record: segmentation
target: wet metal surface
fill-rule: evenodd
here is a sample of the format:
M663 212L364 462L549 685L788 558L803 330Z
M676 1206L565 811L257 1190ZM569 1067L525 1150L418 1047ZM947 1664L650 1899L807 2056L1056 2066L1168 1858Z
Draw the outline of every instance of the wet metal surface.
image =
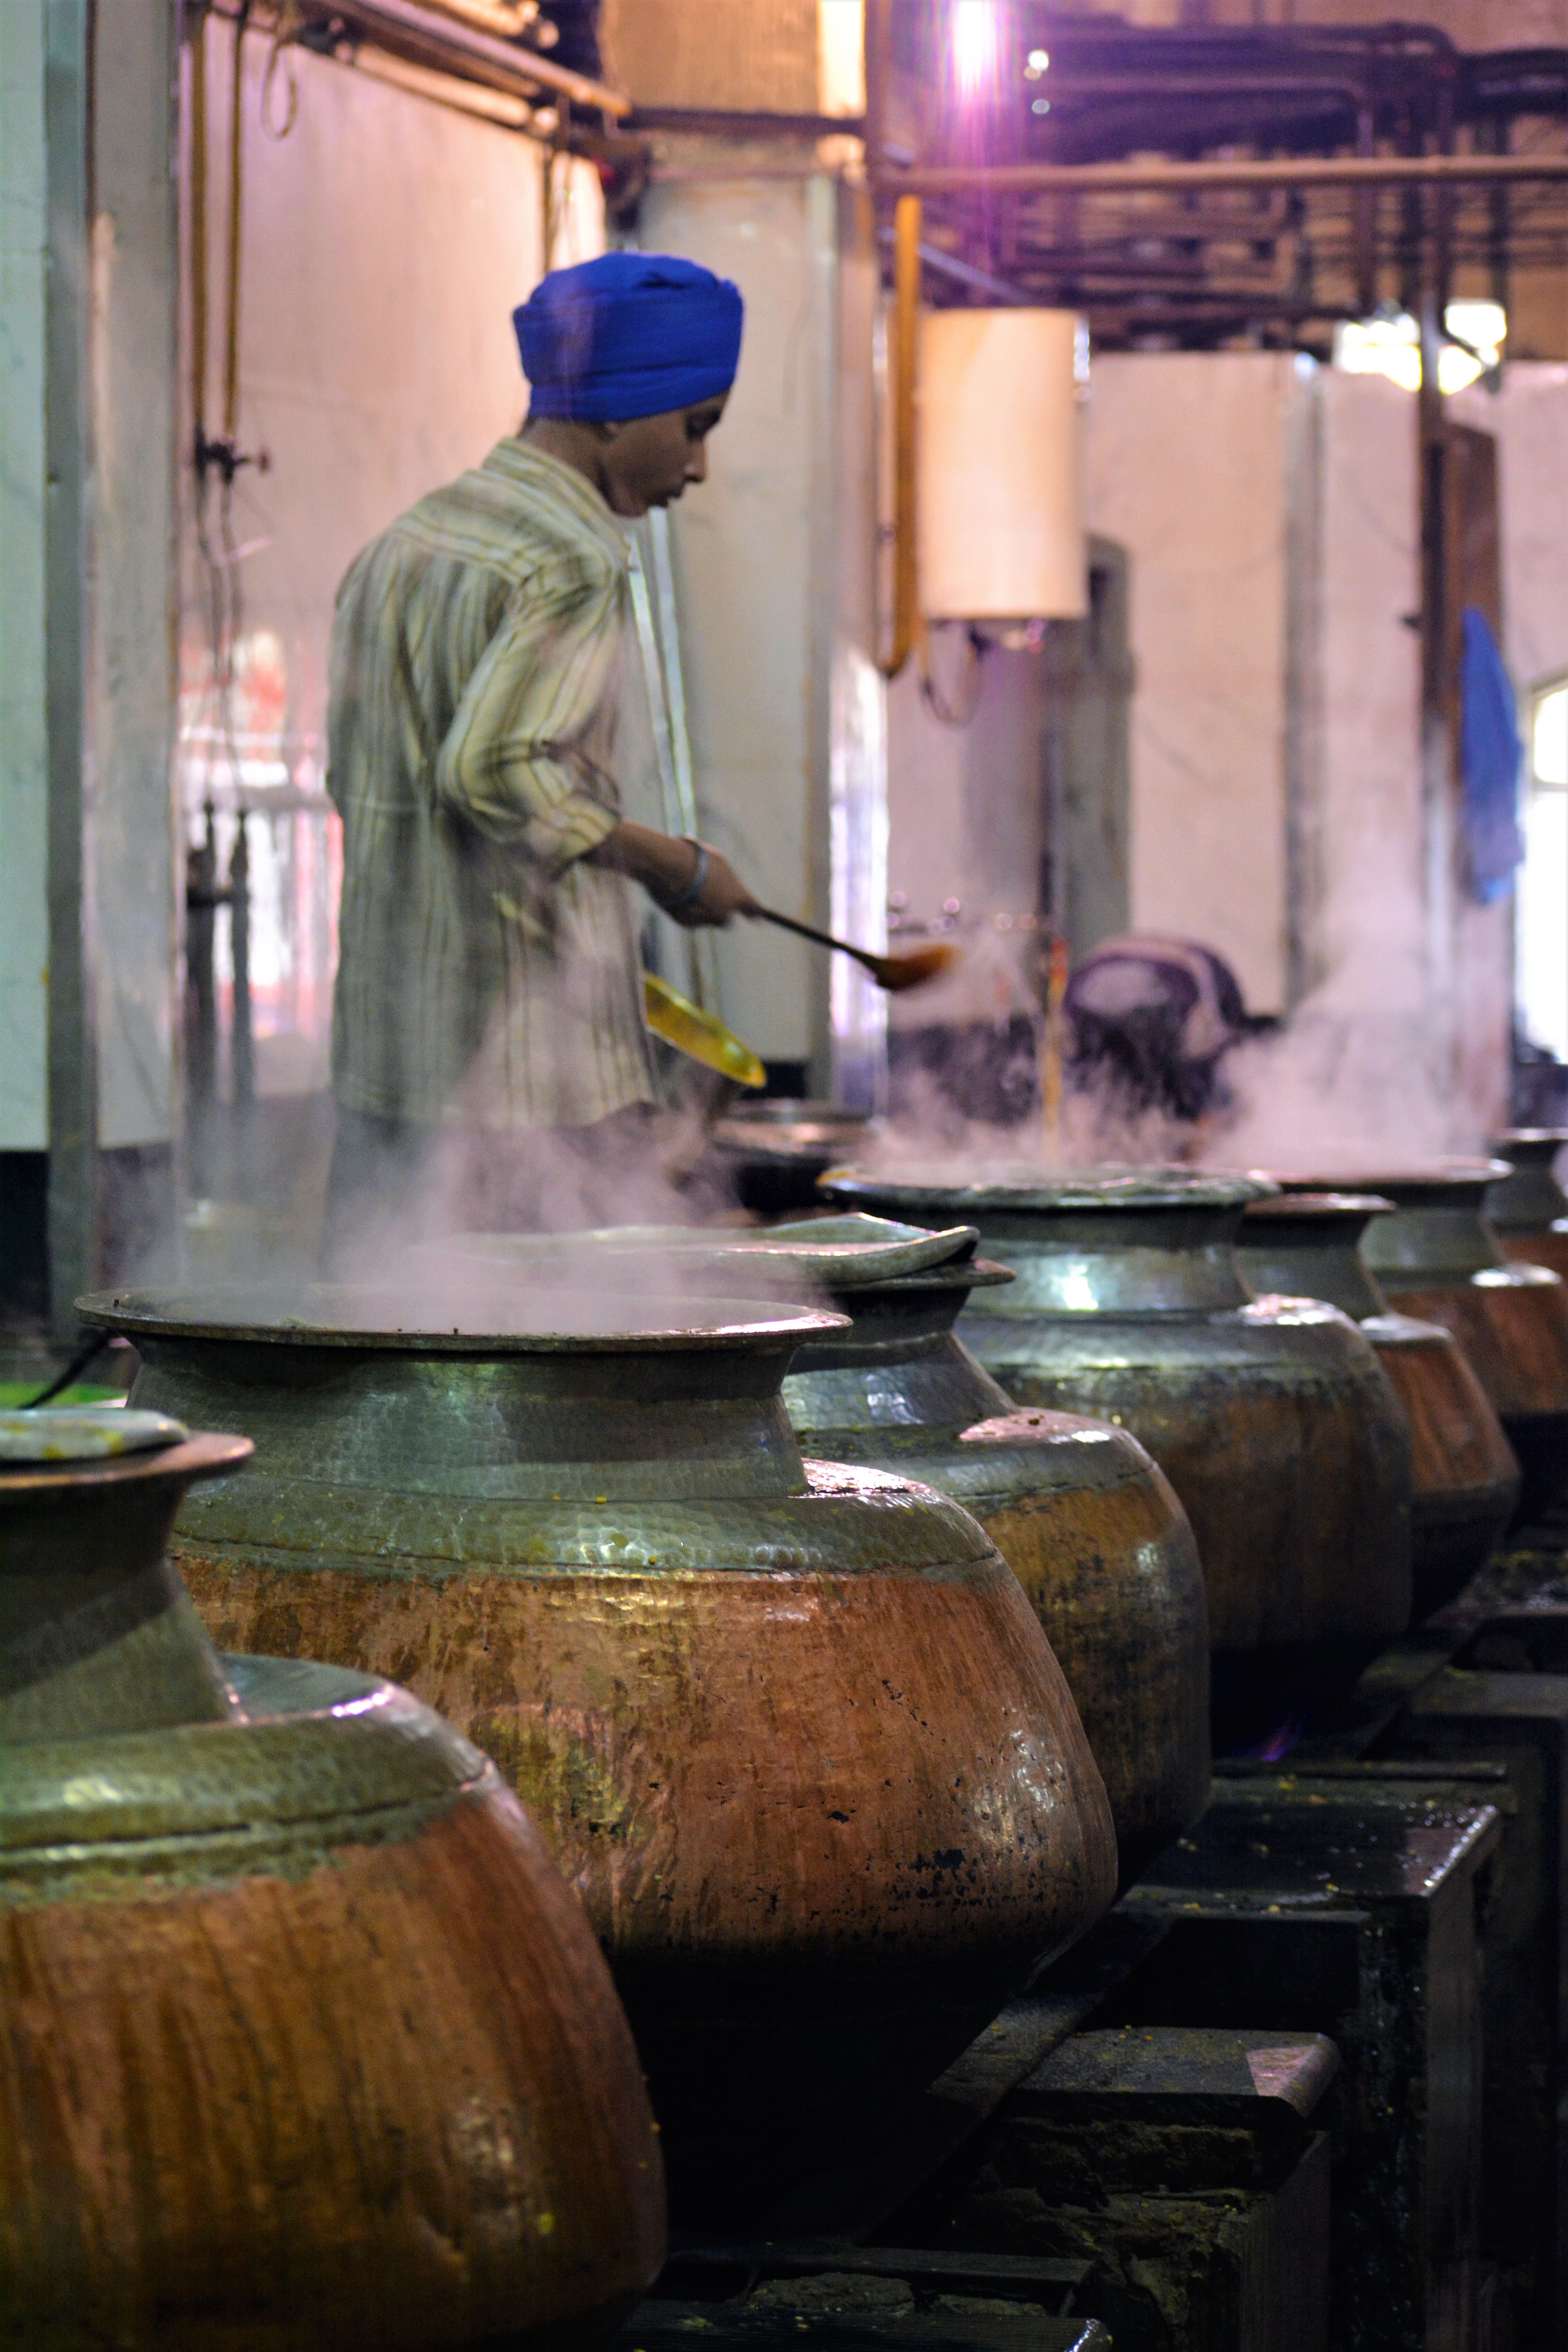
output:
M1285 1707L1308 1680L1352 1679L1375 1643L1404 1630L1410 1610L1410 1433L1373 1350L1345 1317L1308 1298L1251 1300L1233 1252L1243 1208L1269 1192L1266 1182L1143 1171L1124 1175L927 1186L860 1171L832 1181L832 1196L895 1213L978 1223L984 1254L1012 1267L1015 1284L973 1297L958 1334L1017 1403L1083 1413L1129 1429L1166 1473L1192 1523L1205 1570L1211 1644L1221 1659L1226 1709Z
M1039 1958L1081 1929L1109 1901L1116 1868L1108 1802L1064 1680L1022 1591L973 1517L931 1489L867 1468L803 1464L778 1391L791 1346L840 1328L821 1315L778 1320L749 1307L689 1346L509 1337L486 1349L350 1347L142 1328L143 1398L182 1397L196 1417L254 1433L256 1462L181 1516L174 1551L200 1608L226 1647L328 1657L405 1682L498 1760L583 1898L632 2014L677 2180L704 2220L750 2210L822 2158L851 2115L918 2088L957 2054Z

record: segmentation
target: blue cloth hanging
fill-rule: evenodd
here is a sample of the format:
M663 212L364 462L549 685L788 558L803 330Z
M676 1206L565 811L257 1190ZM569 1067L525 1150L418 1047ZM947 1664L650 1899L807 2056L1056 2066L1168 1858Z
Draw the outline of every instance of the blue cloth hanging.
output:
M1519 781L1522 757L1514 687L1488 620L1477 607L1467 607L1462 615L1461 691L1462 822L1471 895L1481 904L1491 904L1508 895L1525 852L1519 817Z

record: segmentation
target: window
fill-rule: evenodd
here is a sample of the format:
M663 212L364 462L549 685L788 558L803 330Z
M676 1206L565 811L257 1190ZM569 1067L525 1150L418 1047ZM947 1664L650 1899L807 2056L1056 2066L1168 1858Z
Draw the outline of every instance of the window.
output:
M1528 1038L1568 1063L1568 674L1538 684L1529 697L1526 736L1527 785L1524 805L1525 858L1518 878L1516 991L1520 1025Z

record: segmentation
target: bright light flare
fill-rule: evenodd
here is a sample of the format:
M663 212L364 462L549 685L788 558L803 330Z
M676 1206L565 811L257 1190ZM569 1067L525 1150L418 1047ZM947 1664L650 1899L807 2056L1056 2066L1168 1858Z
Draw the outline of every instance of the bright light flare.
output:
M1385 311L1367 320L1342 320L1334 331L1333 364L1343 372L1384 374L1408 391L1419 390L1421 379L1419 327L1409 313ZM1438 354L1439 388L1445 394L1461 391L1500 362L1508 327L1502 307L1491 302L1459 300L1448 303L1445 314L1446 329L1471 349L1446 342Z
M963 101L973 102L994 92L999 70L999 27L995 0L953 0L951 20L951 49L955 92Z

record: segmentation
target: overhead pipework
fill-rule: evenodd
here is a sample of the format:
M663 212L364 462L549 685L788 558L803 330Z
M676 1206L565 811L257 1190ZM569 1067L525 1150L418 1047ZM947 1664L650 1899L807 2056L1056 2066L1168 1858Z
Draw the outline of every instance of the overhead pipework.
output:
M1425 301L1441 323L1458 273L1482 277L1491 299L1506 307L1511 273L1568 264L1568 48L1461 53L1439 28L1415 25L1144 28L1113 16L1064 16L1029 0L995 8L987 71L979 73L961 0L935 11L909 0L873 0L868 17L867 167L884 204L915 194L924 202L925 299L936 306L1004 300L1083 311L1100 348L1203 348L1251 343L1329 356L1335 321L1390 309L1418 318Z

